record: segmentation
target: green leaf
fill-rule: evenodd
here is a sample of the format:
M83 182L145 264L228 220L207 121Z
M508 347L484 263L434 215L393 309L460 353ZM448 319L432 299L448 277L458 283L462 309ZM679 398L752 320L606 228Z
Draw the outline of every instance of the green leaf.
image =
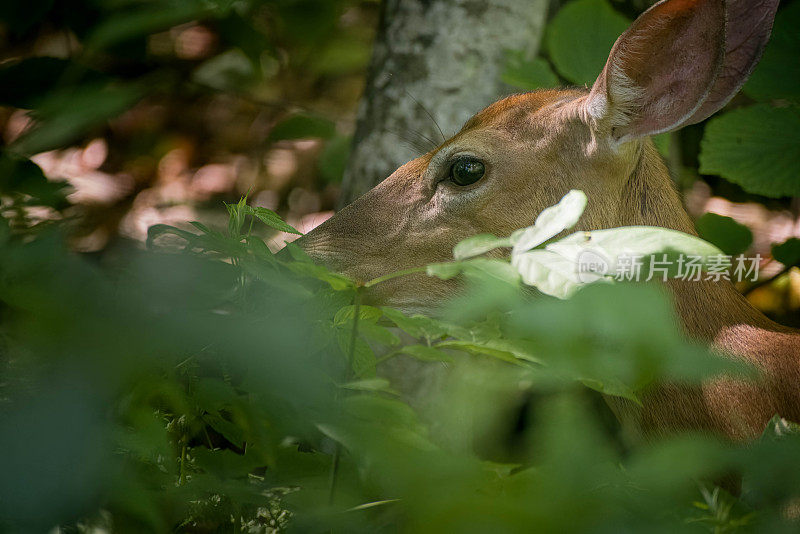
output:
M101 22L94 30L87 40L88 47L94 49L102 49L125 41L142 37L190 21L203 18L213 13L207 4L194 0L185 0L180 2L170 2L148 3L138 9L128 10L120 10Z
M335 136L336 131L334 123L327 119L317 116L306 114L296 114L279 123L273 128L268 137L268 141L291 140L295 139L316 138L329 139Z
M752 244L753 238L752 233L748 227L737 222L732 218L711 213L706 213L697 220L695 224L699 235L704 239L715 245L726 254L733 256L741 254Z
M39 166L32 161L25 158L20 159L4 154L0 156L0 192L11 192L20 193L31 196L34 200L29 203L50 206L58 209L68 204L66 196L70 186L63 182L56 182L48 180Z
M256 217L265 224L270 227L283 232L302 235L302 233L290 225L284 222L281 217L271 210L263 207L256 207L246 206L246 212L251 215Z
M491 234L479 234L461 241L454 247L453 252L454 259L461 260L480 255L500 247L511 247L512 245L510 238L499 238Z
M400 353L408 355L416 359L424 361L431 361L450 362L454 361L452 356L438 349L424 345L409 345L401 348Z
M532 91L537 89L557 87L560 81L558 77L552 70L549 64L543 58L537 57L531 60L525 59L523 51L508 51L506 55L506 60L502 77L503 82L514 87L527 91Z
M501 281L505 283L516 285L518 283L519 277L513 267L505 260L486 258L473 258L473 259L444 263L431 264L427 266L426 272L429 276L433 276L445 280L450 279L462 274L469 278L476 279L483 279L488 278Z
M239 448L243 448L244 444L244 432L239 426L225 419L216 413L206 413L201 416L202 420L210 426L227 440L231 443Z
M782 244L774 244L771 250L773 258L788 267L800 265L800 239L796 238L790 238Z
M579 85L591 86L602 70L612 46L618 37L628 28L630 21L614 10L606 0L575 0L568 3L559 11L548 25L545 41L551 60L560 74L569 81Z
M335 326L343 326L352 322L355 315L355 305L349 305L340 309L335 315L333 320ZM380 309L372 306L364 305L359 305L359 320L374 323L382 317L383 313Z
M385 327L373 323L365 322L363 323L359 323L358 331L360 336L369 341L372 341L387 346L395 346L400 344L401 340L397 335Z
M797 173L800 168L800 107L777 108L762 103L748 107L734 110L712 119L708 122L701 145L700 162L700 172L706 174L716 174L739 185L748 192L775 198L785 196L800 196L800 180Z
M777 13L771 36L763 55L758 65L742 90L749 96L760 101L780 100L784 99L800 104L800 63L797 59L800 55L800 34L797 30L800 25L800 4L790 3L781 8Z
M642 406L641 402L633 389L619 380L607 379L603 381L589 378L585 378L580 380L586 387L607 395L611 395L628 399L636 403L637 405Z
M375 378L353 381L343 384L339 387L346 389L362 391L384 392L395 393L392 389L389 381L384 378L377 377Z
M40 105L35 114L37 123L35 127L11 144L9 148L13 152L25 155L31 155L63 147L78 140L90 130L102 124L107 120L118 115L132 106L143 96L142 86L131 85L83 86L52 94Z
M402 330L415 338L424 338L430 340L440 339L445 336L448 332L447 326L437 320L421 315L407 316L398 310L387 307L382 307L383 315L393 322Z
M352 340L351 331L348 329L341 329L337 331L337 338L340 348L345 356L349 358L352 357L352 368L356 377L360 377L371 378L375 376L376 368L376 358L372 350L366 342L357 337L355 340L355 345L351 347Z
M517 359L513 353L503 350L497 349L487 345L465 341L453 340L448 340L436 344L433 348L444 349L457 349L471 354L484 355L510 363L518 365L522 365L519 359Z
M25 109L31 109L37 107L40 103L54 87L55 83L59 80L71 63L65 59L50 57L34 57L22 60L5 63L0 68L0 104Z

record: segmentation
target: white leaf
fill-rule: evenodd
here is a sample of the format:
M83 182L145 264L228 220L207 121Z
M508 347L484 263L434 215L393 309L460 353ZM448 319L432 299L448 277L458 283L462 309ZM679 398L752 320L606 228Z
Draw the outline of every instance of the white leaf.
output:
M588 250L596 253L608 259L613 272L618 258L622 256L647 256L665 254L673 261L681 254L699 256L706 258L723 254L718 248L699 238L679 231L659 227L645 226L632 226L585 232L577 232L546 246L547 250L556 253L572 262L577 263L581 254Z
M585 209L587 201L586 195L581 190L570 190L561 200L558 204L547 208L540 213L533 226L527 228L519 234L511 237L514 242L513 255L522 253L537 246L566 229L570 228L576 224Z
M576 263L554 252L546 250L533 250L512 256L512 266L517 269L524 283L535 287L541 292L558 298L565 299L569 297L583 285L576 274Z

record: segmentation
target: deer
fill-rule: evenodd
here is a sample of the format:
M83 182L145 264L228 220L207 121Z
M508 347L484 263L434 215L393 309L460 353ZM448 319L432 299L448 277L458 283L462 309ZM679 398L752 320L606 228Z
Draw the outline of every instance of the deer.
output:
M696 235L692 220L686 212L667 169L649 136L703 121L727 104L736 94L756 66L770 35L779 0L661 0L639 16L614 44L605 65L592 87L543 90L507 96L474 115L457 134L426 154L403 165L383 181L297 242L310 257L354 279L367 280L391 272L449 260L454 244L480 232L503 236L529 224L538 214L573 189L583 190L590 200L575 230L592 230L633 225L659 226ZM684 430L707 432L738 442L756 438L774 415L800 422L800 332L775 323L751 305L730 282L668 280L664 284L685 335L726 356L741 359L755 367L759 378L753 382L721 377L692 388L666 384L646 392L640 409L620 399L609 401L618 418L651 435ZM370 288L370 299L408 311L426 311L452 296L456 282L420 275L394 279Z

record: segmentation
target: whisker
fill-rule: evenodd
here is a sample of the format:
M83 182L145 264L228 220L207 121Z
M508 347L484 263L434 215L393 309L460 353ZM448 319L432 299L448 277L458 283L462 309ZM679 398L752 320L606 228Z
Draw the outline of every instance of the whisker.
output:
M407 96L412 99L415 104L420 107L431 120L436 127L441 137L441 143L444 143L447 139L443 132L438 123L433 116L426 107L419 102L407 89L403 89ZM434 145L438 146L439 142Z
M386 131L398 137L402 141L406 143L406 144L420 155L427 153L430 149L425 141L432 144L435 147L431 140L425 138L419 134L412 132L402 132L397 130L387 129ZM419 136L416 138L410 136L411 134ZM423 139L419 139L420 135Z

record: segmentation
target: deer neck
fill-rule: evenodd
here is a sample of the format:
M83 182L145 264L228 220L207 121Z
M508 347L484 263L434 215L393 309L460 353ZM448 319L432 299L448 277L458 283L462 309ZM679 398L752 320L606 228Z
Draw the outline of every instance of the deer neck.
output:
M715 342L723 340L728 331L745 328L749 331L786 332L790 330L773 322L752 306L730 282L697 282L674 280L666 284L672 295L677 313L684 329L690 337ZM640 159L623 190L618 225L644 225L665 227L696 235L693 223L685 210L662 159L651 142L647 141L643 145Z

